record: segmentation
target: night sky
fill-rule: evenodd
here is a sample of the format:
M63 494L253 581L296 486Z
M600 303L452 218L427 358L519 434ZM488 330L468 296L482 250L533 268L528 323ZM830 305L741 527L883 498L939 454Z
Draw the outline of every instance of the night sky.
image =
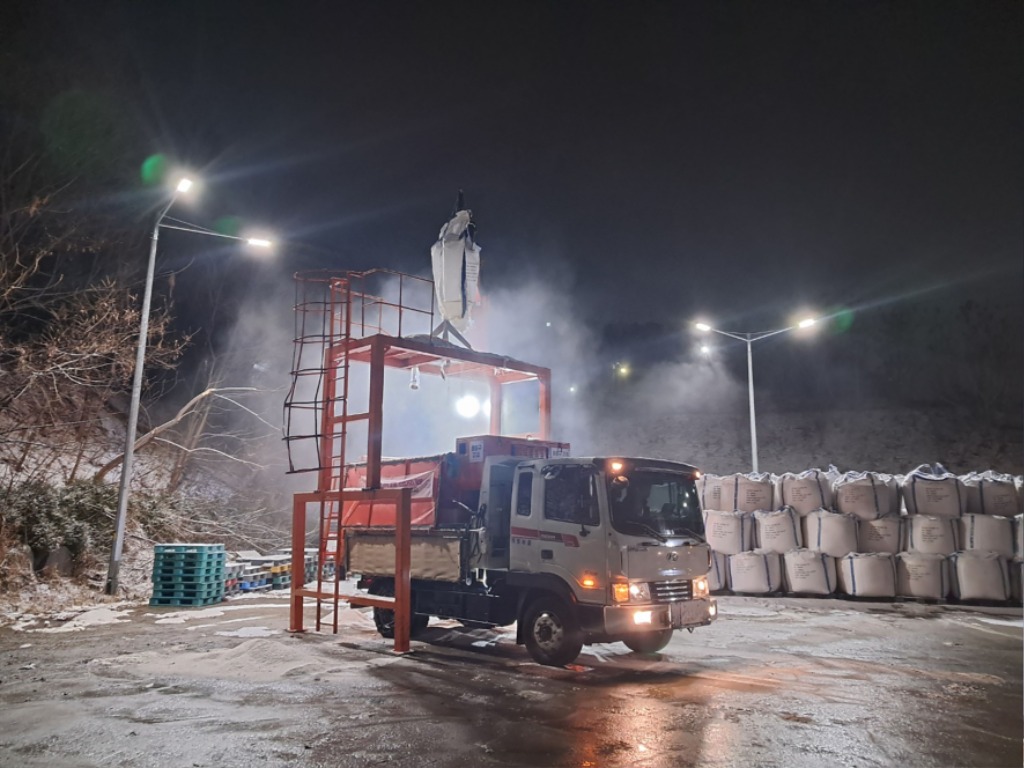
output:
M776 322L798 307L867 306L938 286L952 295L1020 283L1022 254L1022 6L1018 3L779 3L380 3L147 2L54 4L49 15L54 48L76 50L95 70L134 85L142 98L123 107L152 137L153 150L181 160L208 179L203 205L188 214L198 220L228 211L270 227L282 238L316 244L335 256L290 253L291 265L425 269L430 244L462 187L477 221L485 260L483 279L494 285L528 274L557 276L573 293L584 316L606 320L678 321L703 312L727 323Z

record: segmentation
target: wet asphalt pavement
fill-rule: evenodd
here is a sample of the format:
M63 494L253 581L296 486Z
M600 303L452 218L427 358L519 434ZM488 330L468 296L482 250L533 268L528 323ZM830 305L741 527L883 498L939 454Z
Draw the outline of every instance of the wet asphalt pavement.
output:
M514 641L513 631L468 630L450 622L433 622L406 656L395 656L365 613L342 609L340 632L288 635L286 599L268 596L197 609L122 607L117 614L84 614L78 632L61 622L0 629L0 766L204 766L577 766L581 768L612 766L1019 766L1022 762L1022 632L1019 608L983 612L935 606L796 599L722 598L721 619L709 628L677 635L663 654L642 657L617 643L586 648L577 665L558 669L539 666ZM119 623L92 623L97 617L120 619Z

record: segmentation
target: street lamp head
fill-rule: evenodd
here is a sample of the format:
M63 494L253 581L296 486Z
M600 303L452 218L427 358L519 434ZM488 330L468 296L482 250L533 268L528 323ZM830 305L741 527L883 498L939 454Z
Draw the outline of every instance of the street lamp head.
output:
M191 189L193 185L193 181L186 177L182 177L178 182L176 186L176 191L179 193L187 193Z
M806 318L798 321L798 328L803 329L808 328L812 326L817 322L817 318Z
M273 244L273 241L263 238L258 238L252 237L246 239L247 244L254 247L263 248L271 248Z
M702 322L697 322L693 325L698 331L703 332L707 332L712 330L712 327L706 323Z

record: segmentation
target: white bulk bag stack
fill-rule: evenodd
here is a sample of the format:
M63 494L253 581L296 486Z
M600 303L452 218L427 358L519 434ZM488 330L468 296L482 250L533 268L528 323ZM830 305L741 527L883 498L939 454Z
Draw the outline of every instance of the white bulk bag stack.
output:
M904 550L911 552L950 555L958 550L958 523L956 519L922 516L918 515L905 518L904 522L905 540Z
M1024 514L1019 514L1014 517L1013 526L1014 524L1014 533L1015 553L1017 557L1024 557Z
M754 512L755 531L757 546L761 549L781 554L802 547L800 519L791 507L785 507L779 510L773 511L758 510Z
M824 595L832 594L836 587L836 567L834 557L807 549L791 550L783 555L785 588L788 592Z
M903 547L903 519L899 517L884 517L876 519L858 519L857 523L858 537L858 550L863 553L880 553L897 554Z
M900 515L899 488L896 478L891 475L872 472L848 472L836 478L833 484L833 500L836 511L846 514L851 514L861 519L874 519L891 516Z
M896 566L892 554L876 553L851 553L837 560L839 591L848 595L862 597L896 597Z
M704 513L706 540L711 549L717 552L730 555L753 549L753 523L751 515L746 512L707 510Z
M897 595L901 597L941 600L946 599L950 592L948 560L943 554L908 552L896 555Z
M958 552L952 558L953 592L958 600L980 600L1005 601L1010 598L1009 575L1006 560L993 552Z
M824 510L816 510L805 517L806 533L805 544L808 548L837 558L858 550L857 535L857 520L854 516L828 512Z
M832 509L832 483L838 474L833 466L828 472L817 469L810 469L798 474L788 473L773 477L775 496L774 508L789 506L798 514L805 515L819 508Z
M960 478L963 484L965 493L965 509L967 514L980 514L1012 517L1021 512L1019 495L1013 476L989 471L982 473L973 472Z
M710 592L716 592L728 589L728 556L722 553L711 550L711 561L708 575L709 585Z
M729 556L729 578L732 592L742 594L768 594L782 589L782 575L781 558L778 553L764 550L756 550Z
M984 514L968 514L959 519L960 529L960 545L964 550L981 551L993 551L1008 559L1013 557L1014 551L1013 523L1010 518Z
M948 472L940 465L936 464L932 467L922 465L905 476L902 481L901 487L904 503L909 515L923 515L952 518L961 516L965 512L966 500L962 481L956 476Z

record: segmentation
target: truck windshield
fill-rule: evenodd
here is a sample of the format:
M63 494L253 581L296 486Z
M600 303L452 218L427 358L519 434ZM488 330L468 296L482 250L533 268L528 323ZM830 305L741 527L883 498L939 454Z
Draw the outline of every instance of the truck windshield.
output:
M627 534L653 537L664 540L670 537L684 537L704 541L704 527L694 480L688 475L659 469L635 467L626 473L609 478L607 484L612 523L615 530Z

